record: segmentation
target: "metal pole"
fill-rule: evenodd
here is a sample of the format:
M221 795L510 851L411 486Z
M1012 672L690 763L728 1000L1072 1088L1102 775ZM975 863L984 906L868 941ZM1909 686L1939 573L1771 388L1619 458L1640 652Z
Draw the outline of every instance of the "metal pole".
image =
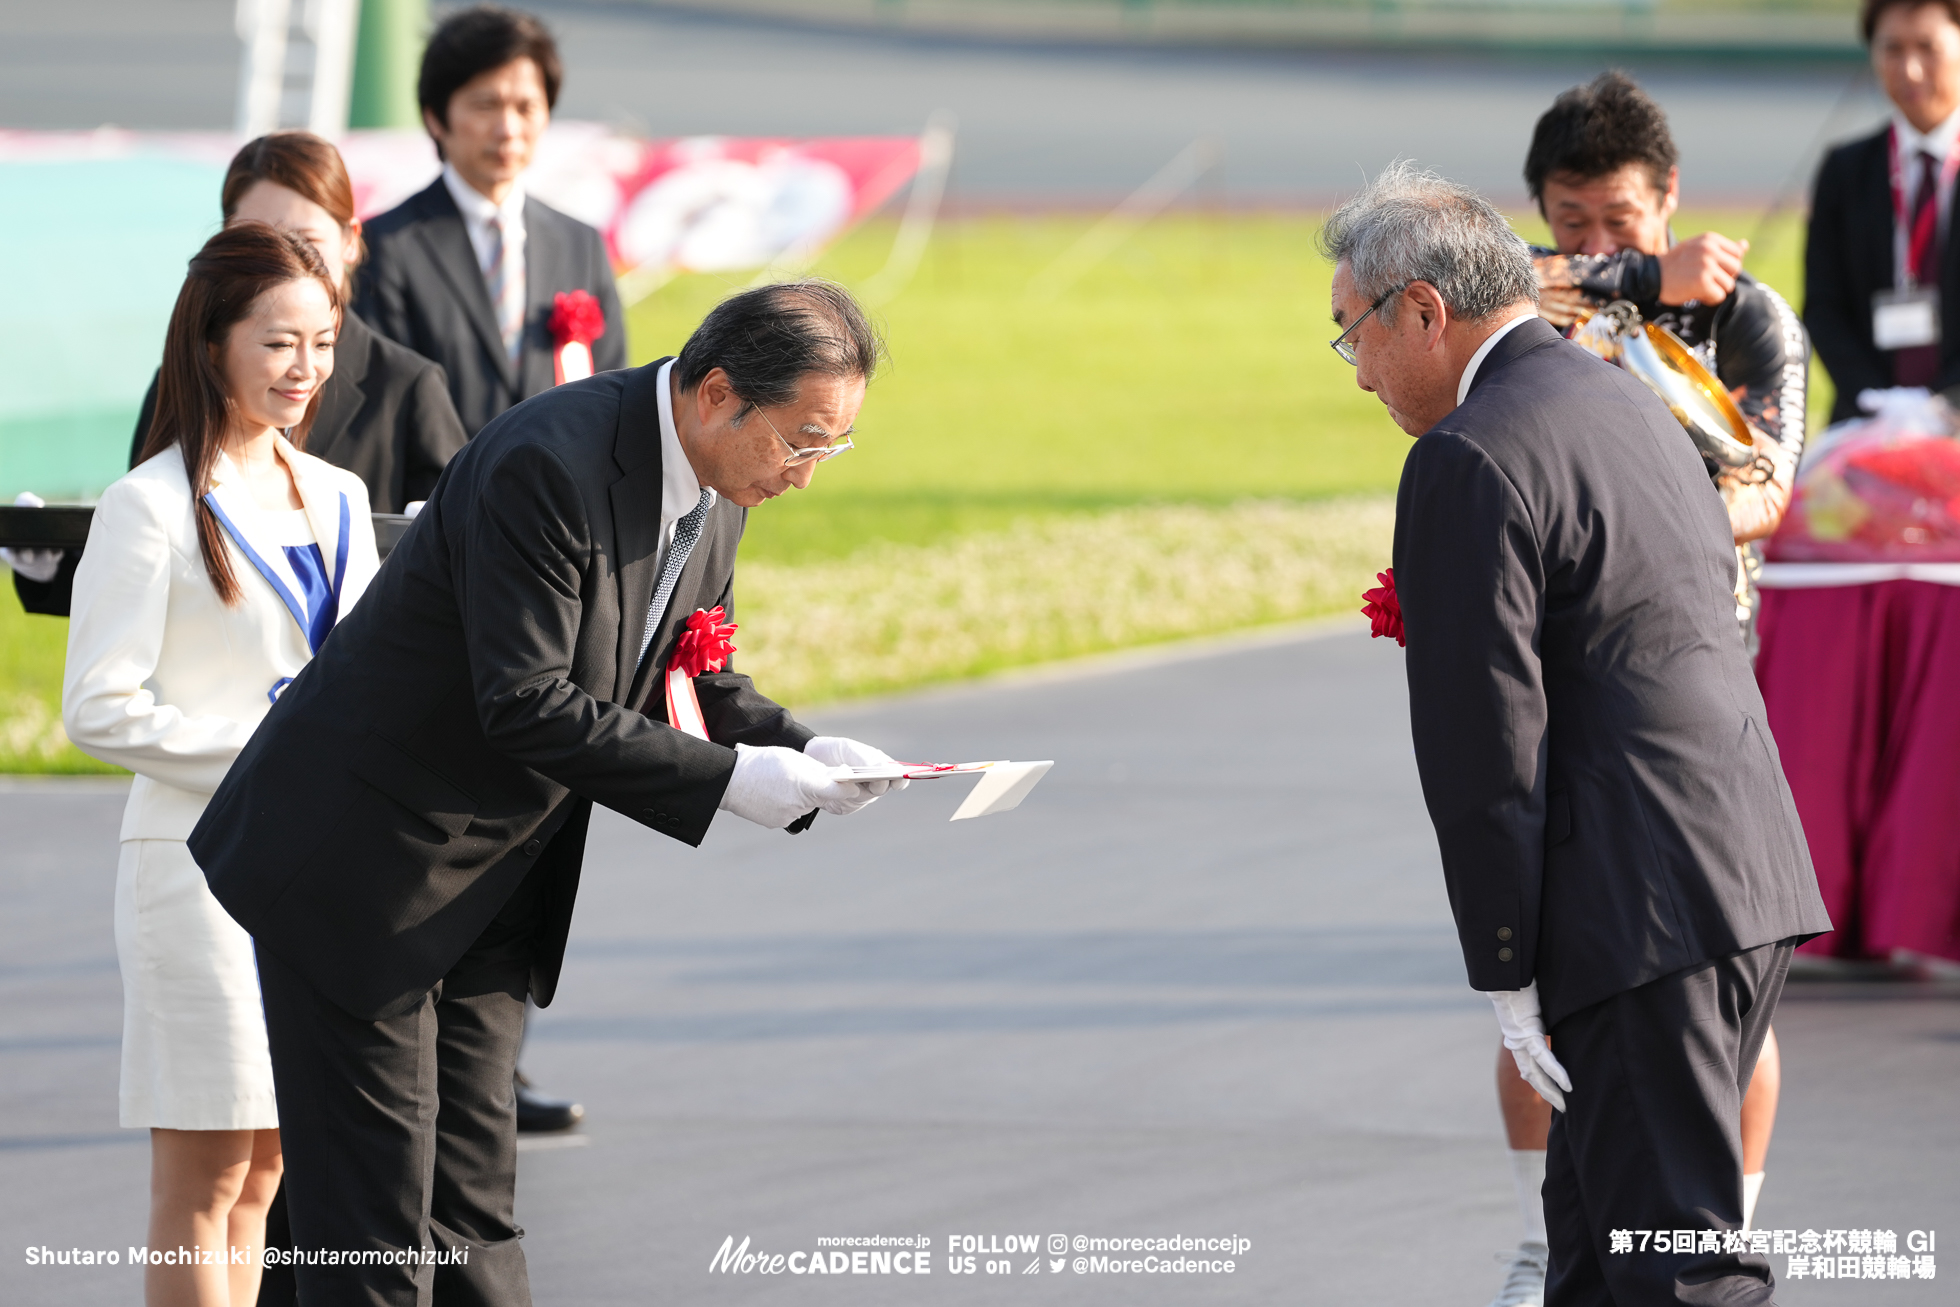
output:
M356 24L358 20L359 0L306 0L305 25L314 45L314 57L306 126L313 132L330 139L338 137L347 127Z
M290 14L290 0L237 0L235 19L236 32L244 47L236 105L235 126L240 136L253 137L278 128Z

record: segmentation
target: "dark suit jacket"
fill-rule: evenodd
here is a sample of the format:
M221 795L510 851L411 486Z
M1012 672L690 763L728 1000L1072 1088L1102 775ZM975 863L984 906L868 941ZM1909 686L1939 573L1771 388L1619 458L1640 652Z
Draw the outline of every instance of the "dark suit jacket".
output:
M1413 445L1399 487L1393 564L1406 627L1406 661L1416 755L1472 987L1513 991L1537 980L1548 1027L1575 1010L1709 958L1831 928L1734 615L1735 553L1723 504L1669 409L1633 376L1599 361L1536 317L1503 338L1481 366L1468 399Z
M655 581L662 480L655 365L598 375L525 402L488 426L453 460L429 501L362 600L275 705L217 791L188 843L218 901L264 946L347 1011L368 1020L405 1010L445 975L535 865L548 877L531 987L540 1006L552 999L575 896L590 805L596 801L691 846L703 839L734 767L733 743L802 747L812 734L732 671L696 679L711 744L668 727L658 676L691 612L719 604L733 612L732 569L747 513L721 499L682 572L647 662L637 661Z
M1803 317L1815 347L1836 387L1832 421L1859 416L1856 400L1859 390L1893 386L1892 353L1879 350L1872 341L1872 295L1895 287L1894 225L1889 168L1889 125L1874 135L1833 148L1823 160L1814 185L1805 256L1806 281ZM1943 250L1940 274L1942 358L1934 390L1960 384L1960 257L1955 257L1954 235L1949 232Z
M598 298L604 312L605 332L591 347L595 372L626 367L627 353L622 313L602 237L592 228L532 198L525 200L526 312L521 353L515 369L505 353L490 297L463 219L440 176L429 187L364 226L369 255L359 272L356 308L378 332L443 365L455 406L469 435L517 402L554 385L553 343L548 326L555 293L584 289Z
M334 370L322 390L319 408L305 444L305 451L357 474L368 487L372 512L398 514L410 502L427 498L445 465L466 439L448 394L441 366L372 332L355 313L348 312L336 341ZM42 584L15 575L16 590L26 611L64 617L70 614L73 578L82 550L69 550L56 577ZM142 401L130 451L130 467L135 467L156 413L157 381L154 377Z

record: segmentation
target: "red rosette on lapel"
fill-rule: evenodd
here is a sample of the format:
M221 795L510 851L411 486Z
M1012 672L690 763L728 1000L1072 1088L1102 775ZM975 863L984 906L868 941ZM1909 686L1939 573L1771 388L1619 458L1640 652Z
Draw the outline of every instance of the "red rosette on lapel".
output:
M548 325L554 340L555 385L588 378L594 371L590 345L604 334L606 327L602 308L595 297L583 289L556 293Z
M665 679L668 722L677 729L704 740L709 738L692 680L703 673L723 670L730 655L736 651L730 639L739 626L725 622L725 610L719 606L706 610L696 610L689 618L666 668Z
M1395 586L1393 568L1377 574L1381 587L1364 591L1363 597L1366 603L1361 612L1371 620L1371 638L1393 637L1399 646L1406 646L1402 612Z

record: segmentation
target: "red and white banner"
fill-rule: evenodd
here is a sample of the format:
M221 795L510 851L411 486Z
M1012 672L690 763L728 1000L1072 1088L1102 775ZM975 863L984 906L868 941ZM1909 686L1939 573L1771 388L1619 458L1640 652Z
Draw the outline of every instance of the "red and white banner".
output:
M912 137L770 138L707 137L643 140L619 135L601 124L559 121L547 129L525 183L534 196L602 231L618 273L730 272L808 257L888 200L920 167L920 140ZM222 170L243 139L228 133L140 133L107 128L92 132L0 131L0 164L166 156ZM355 188L357 209L364 219L385 211L430 183L439 171L432 144L422 132L352 131L338 142Z

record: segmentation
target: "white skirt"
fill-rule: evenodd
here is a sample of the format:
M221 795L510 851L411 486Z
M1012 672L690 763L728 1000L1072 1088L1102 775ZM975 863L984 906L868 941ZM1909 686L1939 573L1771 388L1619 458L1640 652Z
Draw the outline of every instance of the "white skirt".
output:
M181 840L123 841L118 864L115 911L116 945L125 994L119 1121L126 1128L229 1130L276 1128L277 1120L272 1073L252 940L211 895L202 873Z

